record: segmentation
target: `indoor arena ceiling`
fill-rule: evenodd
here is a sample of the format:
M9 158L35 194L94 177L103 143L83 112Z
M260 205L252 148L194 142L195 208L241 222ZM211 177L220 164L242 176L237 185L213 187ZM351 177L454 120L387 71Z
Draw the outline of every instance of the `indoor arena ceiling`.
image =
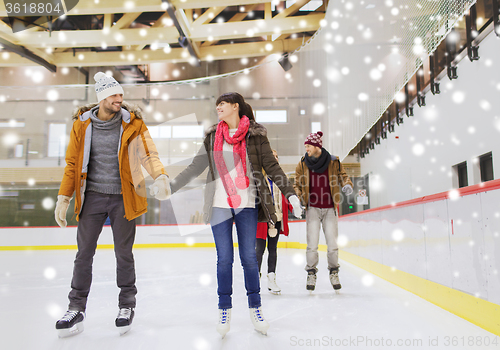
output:
M64 16L55 18L43 17L8 17L4 1L0 1L0 45L4 54L0 55L0 67L26 66L39 64L54 72L57 67L75 67L141 65L158 62L189 62L197 66L202 61L213 61L254 57L291 52L307 41L320 28L320 22L325 16L328 0L318 1L304 0L288 1L239 0L81 0ZM65 0L66 6L76 2L76 0ZM18 31L22 26L28 28Z

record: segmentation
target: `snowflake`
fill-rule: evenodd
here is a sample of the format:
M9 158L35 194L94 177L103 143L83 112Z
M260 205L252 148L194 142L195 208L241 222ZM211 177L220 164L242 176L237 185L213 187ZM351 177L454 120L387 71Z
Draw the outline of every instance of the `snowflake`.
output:
M396 242L399 242L403 240L405 235L403 231L399 229L395 229L392 233L391 235L392 239Z
M370 287L374 284L375 280L373 276L373 275L369 274L371 275L366 274L368 275L364 275L361 280L362 284L366 287Z
M423 155L425 152L425 148L422 144L418 143L417 143L412 147L412 151L414 155L419 156Z
M45 268L43 273L44 277L48 280L52 280L56 277L57 273L56 269L52 267L49 267Z
M208 286L210 285L212 281L212 277L211 275L207 273L204 273L200 275L199 279L199 283L203 286Z

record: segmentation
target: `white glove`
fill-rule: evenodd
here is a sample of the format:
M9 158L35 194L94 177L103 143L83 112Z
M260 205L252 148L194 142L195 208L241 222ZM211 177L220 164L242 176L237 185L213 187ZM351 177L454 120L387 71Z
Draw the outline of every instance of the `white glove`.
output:
M273 226L270 224L268 224L268 233L270 237L275 237L278 233L277 229Z
M55 210L55 219L59 226L63 228L67 226L66 216L69 205L72 198L64 195L58 195Z
M169 198L170 198L171 194L170 181L167 175L163 174L156 178L154 183L150 187L150 194L159 200L165 200Z
M295 195L293 195L288 198L289 203L292 205L293 209L293 214L295 217L300 218L302 217L302 207L299 198Z
M347 196L353 193L353 189L351 185L349 184L345 185L342 189L342 193L343 191Z

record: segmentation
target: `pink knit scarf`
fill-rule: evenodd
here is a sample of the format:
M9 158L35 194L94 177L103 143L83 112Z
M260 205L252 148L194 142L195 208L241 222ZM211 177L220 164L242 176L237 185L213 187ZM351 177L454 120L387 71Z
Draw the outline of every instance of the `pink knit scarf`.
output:
M221 120L217 127L214 145L214 154L215 164L228 197L227 199L228 203L231 208L238 208L241 203L241 198L237 193L236 186L239 189L246 189L249 185L249 179L246 175L247 168L246 161L246 142L245 138L249 128L250 122L248 117L242 115L236 132L231 138L229 135L229 128L226 122ZM237 174L235 181L236 187L232 180L223 157L223 146L224 140L229 144L233 145L233 156Z

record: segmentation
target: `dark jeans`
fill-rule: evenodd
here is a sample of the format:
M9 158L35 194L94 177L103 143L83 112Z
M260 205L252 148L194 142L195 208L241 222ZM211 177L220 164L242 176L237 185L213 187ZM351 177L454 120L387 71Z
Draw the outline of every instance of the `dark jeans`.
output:
M232 271L234 256L232 228L235 222L238 241L238 246L241 263L243 268L245 285L247 293L249 308L261 307L259 274L255 250L256 233L258 216L258 208L246 208L239 210L220 208L214 207L212 213L211 222L213 234L216 246L217 256L217 276L219 303L218 305L219 309L232 307L232 289L233 275Z
M124 217L125 213L122 195L110 195L89 191L85 195L85 201L80 216L77 232L77 240L78 250L74 264L73 277L71 283L71 290L69 294L69 309L85 311L92 280L92 265L99 236L108 215L113 233L114 247L117 265L116 271L117 283L120 290L118 307L123 308L135 307L137 290L135 284L136 279L134 261L132 250L135 237L136 225L134 220L129 221Z
M268 273L276 273L277 255L277 246L280 234L281 226L281 222L278 222L275 227L279 233L275 237L270 237L268 233L267 238L268 260ZM259 270L260 273L261 267L263 255L266 247L266 240L258 238L256 240L256 252Z

